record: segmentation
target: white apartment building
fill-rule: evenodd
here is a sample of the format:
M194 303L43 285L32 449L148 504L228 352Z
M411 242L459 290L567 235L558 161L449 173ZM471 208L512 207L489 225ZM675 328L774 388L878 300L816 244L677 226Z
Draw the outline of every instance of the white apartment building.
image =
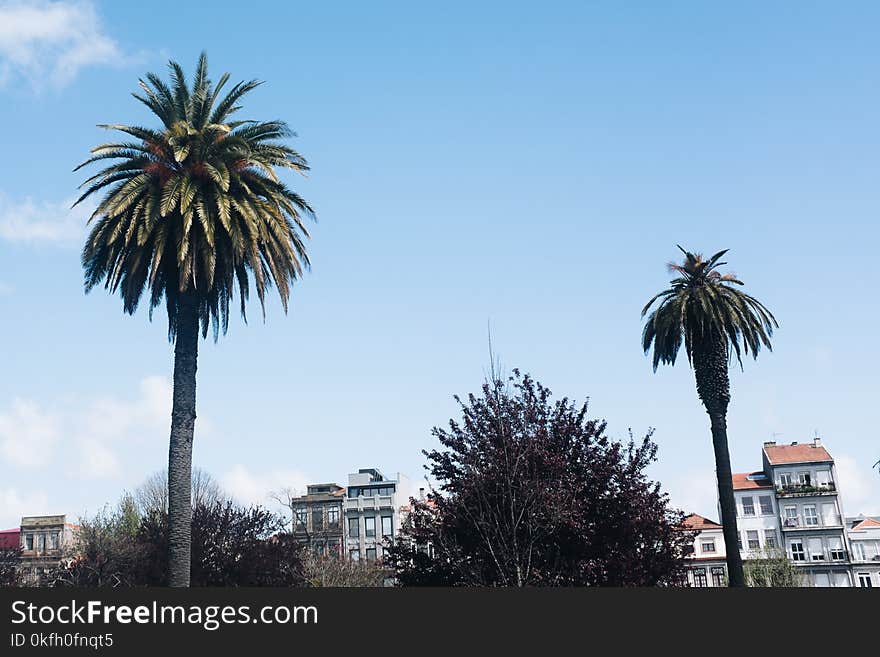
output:
M880 587L880 518L863 517L847 519L847 533L851 549L850 554L852 565L852 570L855 586L867 588Z
M393 541L401 524L401 508L409 503L409 480L398 472L397 479L387 479L376 468L367 468L348 475L348 484L344 504L346 553L350 559L357 560L361 559L374 560L383 558L385 541Z
M697 531L693 543L693 551L686 559L688 565L685 584L690 587L720 587L725 585L726 573L726 552L722 525L697 514L690 514L683 520L682 528L686 530Z
M763 471L733 474L733 484L737 515L737 526L740 552L743 559L757 558L767 550L781 547L781 537L778 506L772 479Z
M801 569L809 585L823 587L848 587L854 585L838 479L833 459L817 437L812 442L778 445L774 442L765 442L762 449L763 470L733 475L734 496L736 501L738 538L743 560L757 558L768 548L783 548L791 561Z
M848 587L853 585L837 475L833 459L817 437L812 442L803 444L776 445L772 442L763 444L764 471L775 486L783 544L791 560L804 570L807 580L814 586Z

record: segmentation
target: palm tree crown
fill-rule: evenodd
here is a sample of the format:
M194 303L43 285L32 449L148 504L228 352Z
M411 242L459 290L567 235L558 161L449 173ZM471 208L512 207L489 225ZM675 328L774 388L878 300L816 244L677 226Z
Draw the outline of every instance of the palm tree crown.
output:
M722 274L716 269L728 263L718 262L728 250L720 251L707 260L701 255L688 252L678 246L685 256L683 264L669 264L669 270L680 275L671 282L670 287L656 295L646 304L641 313L643 318L655 302L660 302L647 319L643 332L642 343L645 354L653 347L653 366L655 371L660 363L674 365L677 354L683 341L689 361L692 361L695 350L704 349L721 339L728 349L732 349L740 365L742 352L756 357L762 345L771 350L770 337L778 323L770 311L759 301L735 287L744 285L734 274Z
M309 169L303 156L278 141L293 134L282 121L228 120L239 109L238 100L261 83L253 80L236 84L221 98L220 93L230 77L225 73L215 85L208 77L206 55L202 53L190 87L179 64L170 61L170 86L153 73L139 81L143 94L132 94L161 120L163 129L123 125L100 125L132 136L136 140L106 143L92 149L92 157L75 169L103 160L117 160L82 183L87 187L76 203L103 189L108 189L89 220L94 222L82 253L86 291L103 281L107 290L120 292L126 313L134 313L145 290L149 289L150 313L165 298L169 322L169 338L174 339L178 306L183 295L195 295L203 338L212 324L215 341L219 330L227 332L230 300L238 287L242 317L252 280L265 317L265 292L274 282L286 312L291 285L310 264L303 241L308 235L302 216L315 217L310 205L278 179L277 166L303 173Z

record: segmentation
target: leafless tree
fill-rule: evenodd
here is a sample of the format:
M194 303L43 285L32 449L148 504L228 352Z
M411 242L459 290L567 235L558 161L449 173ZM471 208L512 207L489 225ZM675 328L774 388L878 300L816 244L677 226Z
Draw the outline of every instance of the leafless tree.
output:
M135 491L134 496L138 509L142 515L154 510L168 511L168 480L167 469L158 471L149 476ZM194 467L192 471L192 506L204 505L211 506L215 503L224 499L224 494L220 486L210 473L200 467Z
M383 567L381 562L363 560L353 561L342 556L328 555L317 555L309 551L304 554L303 563L303 573L307 586L314 587L381 587L392 574L389 570Z

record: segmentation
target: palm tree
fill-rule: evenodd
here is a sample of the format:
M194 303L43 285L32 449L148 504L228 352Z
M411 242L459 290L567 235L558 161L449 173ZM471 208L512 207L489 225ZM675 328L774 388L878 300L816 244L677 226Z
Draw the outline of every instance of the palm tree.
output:
M716 471L730 586L745 586L743 569L738 544L735 505L728 447L726 417L730 399L728 366L730 355L734 355L742 368L742 353L756 357L762 345L771 350L770 337L778 323L770 311L759 301L735 287L744 285L734 274L722 274L717 271L726 262L718 262L728 250L720 251L707 260L700 255L688 252L678 246L685 256L683 264L669 264L669 270L678 275L667 289L654 296L642 309L642 318L656 302L660 302L647 319L643 332L642 345L646 354L653 348L653 367L655 372L660 363L674 365L682 341L695 375L697 392L709 415L716 463Z
M228 327L230 301L237 287L243 320L250 288L255 289L265 318L265 293L274 283L286 313L292 283L310 266L303 240L309 236L302 217L315 217L311 207L280 180L275 169L282 166L301 173L309 170L305 158L279 141L293 134L282 121L231 120L241 98L261 83L257 81L240 82L220 97L230 75L224 74L214 85L208 76L206 55L202 53L190 86L180 65L170 61L170 85L152 73L139 81L142 93L132 94L161 120L161 129L123 125L100 125L129 135L124 141L102 144L91 150L92 156L76 169L102 160L116 161L83 182L87 187L76 203L104 189L103 196L89 221L92 227L82 252L86 292L102 282L110 293L120 292L125 313L133 314L145 292L149 294L150 314L164 300L167 312L169 340L174 344L173 402L170 437L168 490L169 510L169 586L181 587L190 585L192 447L196 414L196 375L199 334L206 339L210 324L214 339Z

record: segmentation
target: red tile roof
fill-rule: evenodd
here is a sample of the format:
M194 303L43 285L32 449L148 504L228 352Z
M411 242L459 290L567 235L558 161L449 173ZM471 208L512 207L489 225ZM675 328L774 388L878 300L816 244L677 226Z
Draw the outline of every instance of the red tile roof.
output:
M682 522L681 527L688 530L699 530L722 529L721 525L697 514L693 513L685 517Z
M790 445L765 445L763 449L769 462L774 465L785 464L820 462L831 462L833 459L823 446L814 444L815 443L797 443Z
M854 530L866 529L874 527L880 528L880 523L872 518L866 518L854 525L851 529Z
M732 475L733 485L734 490L744 490L769 488L773 487L772 481L768 478L754 479L749 478L764 475L763 471L747 473L736 473Z

